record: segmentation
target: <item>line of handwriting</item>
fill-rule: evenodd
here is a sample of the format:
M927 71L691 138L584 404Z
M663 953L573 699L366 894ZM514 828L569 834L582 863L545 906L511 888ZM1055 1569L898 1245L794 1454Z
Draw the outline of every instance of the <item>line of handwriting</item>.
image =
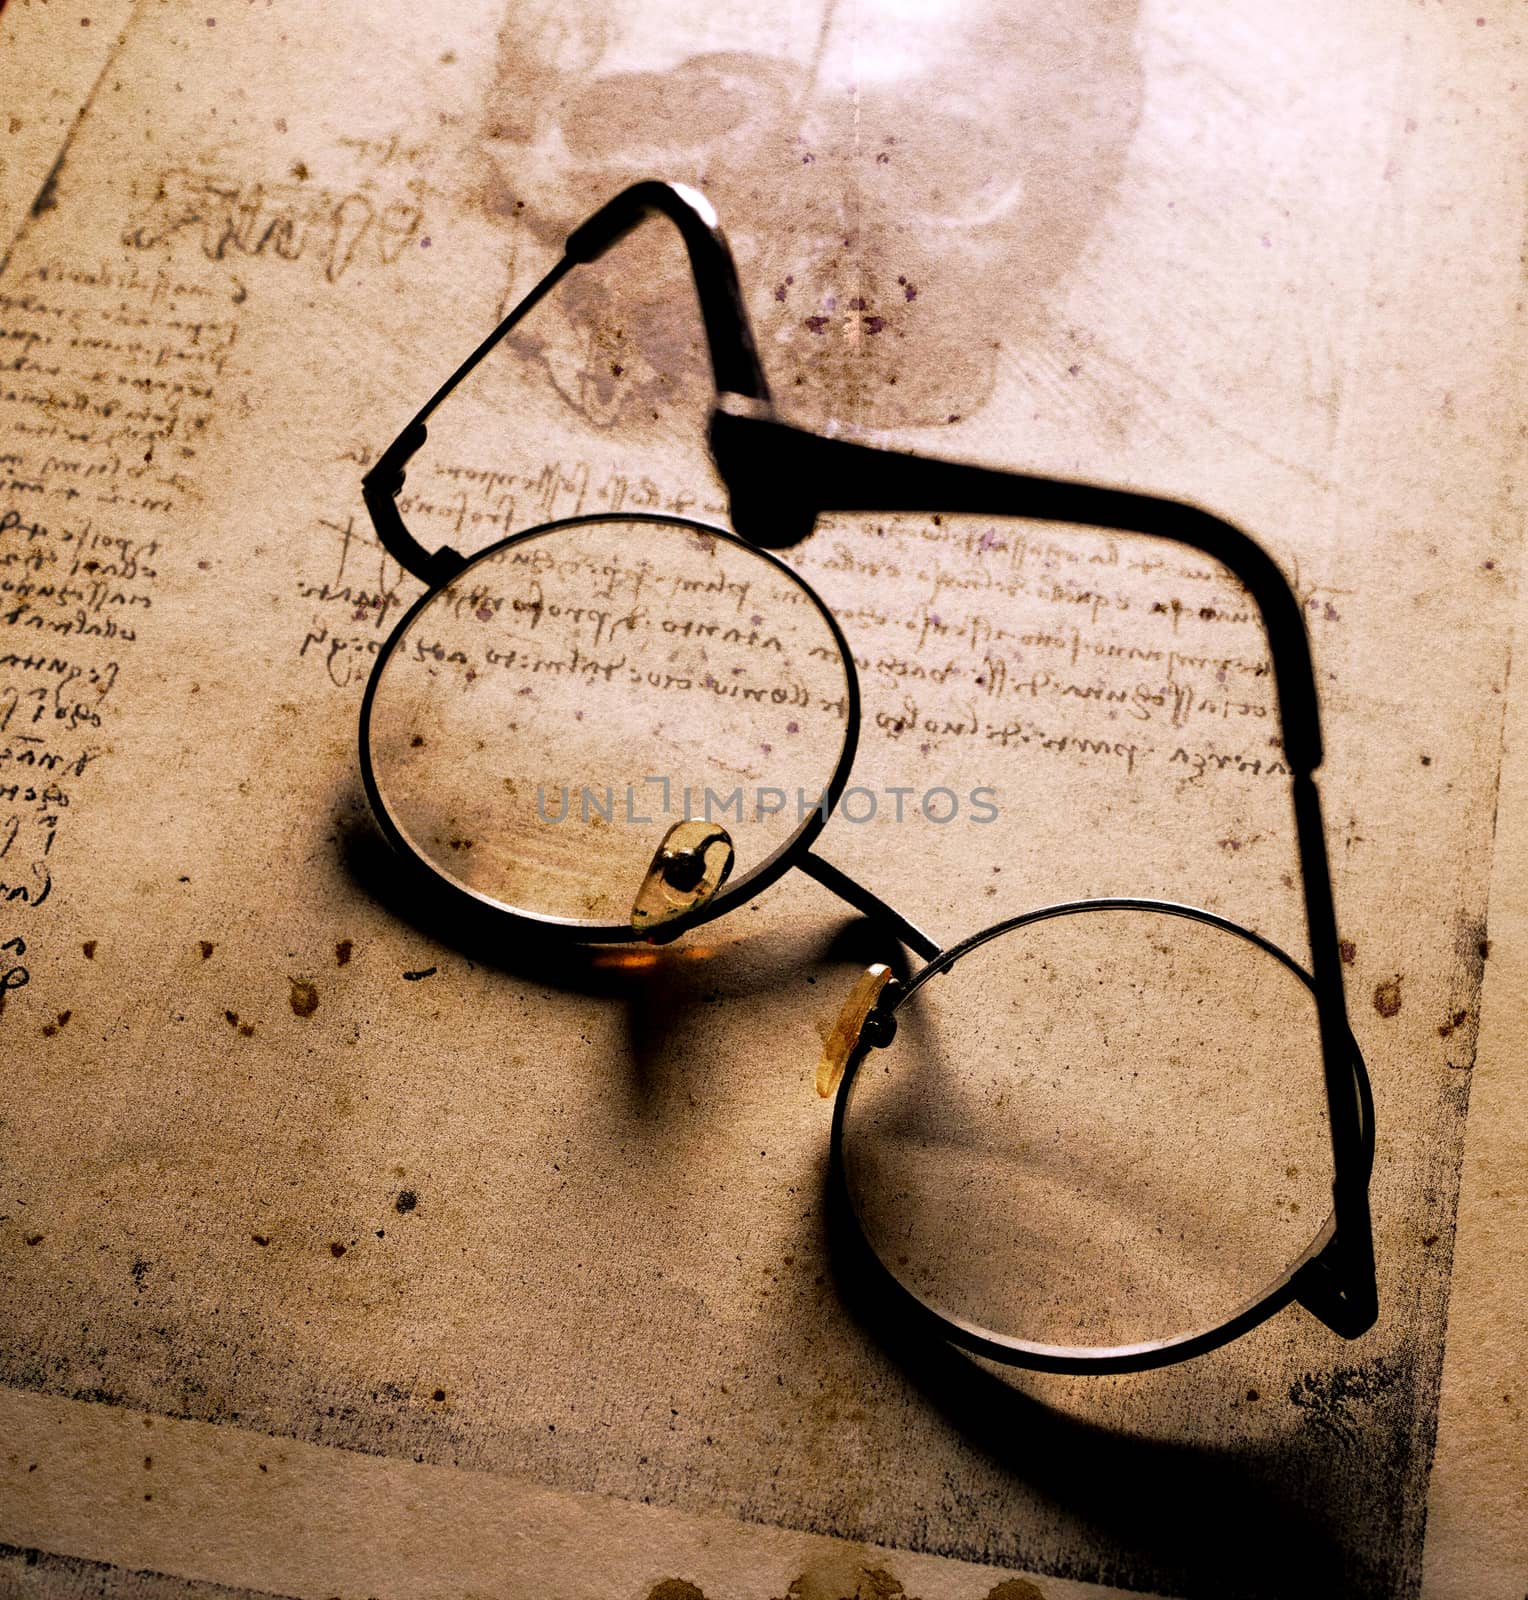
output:
M415 199L383 201L360 189L342 193L303 182L266 182L177 168L165 172L144 209L125 226L122 243L131 248L149 251L185 237L193 239L206 259L222 261L232 254L294 262L306 257L318 261L328 282L337 282L361 253L390 266L420 230L423 212Z

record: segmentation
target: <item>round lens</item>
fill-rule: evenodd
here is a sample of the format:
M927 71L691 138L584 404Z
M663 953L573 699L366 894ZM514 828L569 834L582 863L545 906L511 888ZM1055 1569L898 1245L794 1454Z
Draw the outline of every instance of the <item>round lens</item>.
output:
M729 899L822 821L824 792L839 781L850 750L854 689L837 633L820 602L783 564L730 535L667 517L610 517L556 523L493 547L408 615L377 664L363 714L363 757L376 806L395 838L453 884L496 906L544 921L575 924L586 937L629 937L632 903L669 827L690 818L719 823L731 837L736 863L717 903Z
M1330 1212L1332 1165L1316 1007L1305 976L1251 937L1225 925L1164 909L1101 902L1023 920L988 933L946 968L921 976L897 1009L895 1035L885 1048L867 1051L844 1091L840 1147L849 1198L871 1247L901 1285L938 1312L1000 1343L1082 1353L1177 1339L1222 1324L1280 1280L1320 1232Z

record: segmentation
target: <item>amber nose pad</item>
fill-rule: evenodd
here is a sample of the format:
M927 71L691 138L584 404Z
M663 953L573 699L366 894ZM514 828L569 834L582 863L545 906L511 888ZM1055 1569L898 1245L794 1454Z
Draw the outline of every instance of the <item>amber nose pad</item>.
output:
M630 918L633 929L655 943L678 935L677 921L709 901L726 881L735 860L731 836L718 824L687 819L669 828L653 857L635 899Z
M816 1087L819 1095L826 1099L833 1094L855 1052L863 1046L881 1048L891 1043L896 1031L896 1020L892 1010L902 991L902 986L886 965L877 963L868 968L851 990L825 1043L816 1074Z

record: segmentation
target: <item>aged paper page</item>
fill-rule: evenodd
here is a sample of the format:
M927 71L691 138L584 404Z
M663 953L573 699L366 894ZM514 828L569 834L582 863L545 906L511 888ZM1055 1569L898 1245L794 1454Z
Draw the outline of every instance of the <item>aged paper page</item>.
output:
M1481 1042L1466 1151L1450 1297L1448 1343L1429 1502L1424 1593L1452 1597L1516 1593L1528 1564L1528 1478L1523 1469L1528 1437L1521 1400L1528 1374L1525 1346L1524 1244L1520 1172L1523 1141L1521 1106L1525 1072L1523 926L1528 904L1528 725L1522 695L1513 695L1503 765L1491 903L1492 961L1502 957L1485 982ZM1516 640L1525 638L1521 605Z
M68 59L80 106L57 161L7 164L0 512L0 1141L0 1571L23 1592L968 1596L1418 1594L1482 984L1502 957L1490 895L1516 892L1496 809L1520 557L1523 38L1514 14L1092 6L713 9L461 3L441 10L140 5L118 18L7 11L13 82ZM562 954L416 914L366 801L355 753L362 692L385 639L423 590L376 543L359 476L594 207L633 179L698 183L722 214L782 410L808 424L943 455L1170 494L1219 511L1264 543L1297 591L1314 648L1328 756L1321 773L1352 1023L1374 1084L1380 1323L1350 1346L1292 1308L1223 1351L1151 1375L1077 1379L1009 1373L910 1339L855 1296L824 1228L828 1110L811 1085L822 1038L864 963L902 957L801 873L669 949ZM1307 959L1278 725L1257 617L1228 573L1160 542L933 514L833 518L787 559L841 620L865 701L853 782L882 804L873 822L834 817L819 850L945 944L1044 903L1096 894L1200 903ZM493 715L396 731L410 769L470 780L475 739L534 739L540 773L590 719L573 786L686 780L666 752L808 791L843 734L843 691L783 670L795 590L750 566L707 584L636 550L596 570L549 562L524 589L498 576L408 639L419 690ZM657 229L569 283L436 419L399 504L420 540L470 553L548 519L633 512L726 519L703 442L706 370L678 249ZM1029 1083L1056 1124L1061 1181L1032 1232L1058 1240L1062 1314L1092 1288L1128 1323L1175 1286L1152 1253L1099 1250L1075 1175L1151 1158L1199 1267L1229 1220L1287 1262L1320 1226L1330 1174L1306 1053L1237 1019L1238 974L1207 961L1219 1065L1159 1085ZM657 843L625 812L537 834L547 883L622 876ZM1437 1593L1520 1593L1519 1553L1488 1539L1491 1588L1466 1586L1471 1538L1426 1577ZM492 813L433 846L461 882L501 867ZM1442 1417L1462 1435L1494 1383L1463 1368ZM961 1266L960 1209L910 1270ZM93 75L47 31L111 34ZM1473 1183L1510 1188L1509 1144L1486 1144ZM1514 1224L1504 1205L1477 1236L1476 1280ZM898 792L964 804L949 821L884 803ZM1011 1279L1001 1252L975 1249L967 1280ZM1499 1060L1511 1056L1512 996L1496 991Z
M7 108L4 143L0 148L0 210L13 232L21 217L35 206L45 210L52 200L46 180L65 151L73 131L91 103L95 89L133 8L130 0L119 0L72 14L66 26L62 15L39 0L18 0L5 14L6 48L0 63L0 94Z

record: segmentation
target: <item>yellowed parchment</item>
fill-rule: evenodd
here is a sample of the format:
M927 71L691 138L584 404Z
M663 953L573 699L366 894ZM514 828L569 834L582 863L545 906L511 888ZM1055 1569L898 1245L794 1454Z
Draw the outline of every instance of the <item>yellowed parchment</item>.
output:
M545 1593L1049 1596L1142 1589L1181 1595L1519 1593L1520 1385L1488 1352L1521 1342L1492 1278L1520 1243L1512 1202L1513 922L1519 821L1496 807L1519 569L1522 36L1513 15L1120 8L789 7L769 18L481 3L416 14L138 5L125 20L14 6L0 21L24 127L52 116L66 58L83 110L36 214L31 145L5 165L3 575L0 1133L5 1575L24 1592ZM1381 1324L1348 1347L1293 1310L1217 1355L1139 1379L997 1378L957 1357L911 1365L841 1297L821 1228L827 1114L810 1090L821 1035L871 945L801 876L652 960L470 946L404 915L355 770L359 696L377 648L420 589L376 547L359 500L359 474L596 203L647 175L700 183L728 228L781 406L806 422L995 464L1158 490L1215 508L1261 539L1296 586L1315 650L1328 754L1322 774L1351 1014L1375 1084ZM834 819L822 851L943 939L1068 894L1149 893L1201 902L1304 952L1266 669L1243 595L1204 562L1075 530L899 517L831 523L790 559L842 618L866 696L858 783L996 789L992 829ZM698 438L705 373L674 250L636 240L487 367L411 471L403 508L420 538L469 550L553 516L634 509L725 516ZM1275 1199L1291 1235L1310 1225L1322 1178L1303 1158ZM1449 1297L1461 1160L1481 1231L1458 1234L1464 1302ZM573 624L534 659L604 647ZM1181 1126L1184 1174L1216 1152ZM93 76L78 35L112 34Z

